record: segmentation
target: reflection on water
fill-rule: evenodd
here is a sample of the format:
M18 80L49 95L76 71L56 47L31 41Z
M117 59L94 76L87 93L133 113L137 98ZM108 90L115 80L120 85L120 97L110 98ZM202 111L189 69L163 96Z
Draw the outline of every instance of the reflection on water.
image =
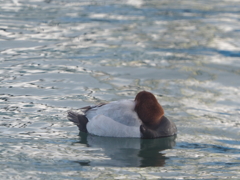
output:
M84 133L80 133L80 139L79 143L87 145L87 147L100 148L106 158L107 159L100 159L93 161L85 162L87 161L76 161L83 166L100 166L121 167L139 167L160 166L164 166L166 157L164 155L161 151L175 147L175 142L176 136L154 139L125 138L117 138L101 137L88 134Z
M160 0L100 0L96 1L70 0L0 0L0 153L0 179L141 179L239 179L240 146L239 142L240 132L240 52L240 30L239 15L240 3L235 0L222 1ZM178 135L175 145L162 139L151 140L129 139L105 139L93 136L80 137L80 143L77 128L66 119L66 112L70 109L77 109L84 106L121 99L132 99L141 89L153 92L165 110L166 116L175 122L178 128Z

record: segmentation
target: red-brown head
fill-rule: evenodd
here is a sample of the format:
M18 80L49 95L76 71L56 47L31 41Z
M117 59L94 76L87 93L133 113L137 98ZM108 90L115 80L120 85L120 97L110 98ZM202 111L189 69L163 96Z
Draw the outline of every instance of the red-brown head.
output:
M135 100L136 105L135 106L135 111L137 112L138 116L142 121L145 125L154 125L159 123L161 119L164 114L164 111L160 104L158 102L154 95L152 93L145 91L141 91L136 95Z

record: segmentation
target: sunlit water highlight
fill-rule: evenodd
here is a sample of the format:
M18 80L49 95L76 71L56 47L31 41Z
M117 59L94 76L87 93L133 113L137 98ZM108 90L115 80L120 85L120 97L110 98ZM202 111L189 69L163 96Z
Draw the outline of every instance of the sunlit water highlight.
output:
M61 1L47 0L0 0L0 143L1 147L0 162L1 167L0 174L1 179L140 179L240 179L240 173L240 67L240 3L234 0L226 1L154 1L133 0L123 1L93 1L65 0ZM79 133L77 128L66 119L66 110L75 109L88 105L116 100L133 98L139 90L147 90L154 93L165 110L166 116L173 120L178 128L178 136L174 137L152 140L103 138Z

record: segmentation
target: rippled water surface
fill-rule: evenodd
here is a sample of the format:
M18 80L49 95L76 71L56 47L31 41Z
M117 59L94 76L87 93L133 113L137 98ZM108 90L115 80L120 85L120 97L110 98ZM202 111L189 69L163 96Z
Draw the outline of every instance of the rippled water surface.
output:
M60 0L0 0L0 146L0 179L167 179L240 179L240 37L240 2L235 0L204 1L145 0L102 1ZM177 137L150 140L107 138L98 137L79 133L77 128L66 119L66 112L70 109L77 109L83 106L116 100L133 98L141 90L146 90L154 93L165 110L166 116L172 119L178 127Z

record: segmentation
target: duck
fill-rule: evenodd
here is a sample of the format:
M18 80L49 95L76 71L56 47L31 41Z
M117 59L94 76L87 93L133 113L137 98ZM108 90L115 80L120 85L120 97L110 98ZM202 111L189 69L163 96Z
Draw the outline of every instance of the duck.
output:
M89 106L80 108L82 112L81 114L70 110L67 116L68 120L72 122L78 126L80 132L88 133L94 135L98 136L113 137L119 137L138 138L149 139L165 137L172 136L177 134L177 128L174 122L169 119L164 115L164 111L162 107L159 103L155 96L151 92L145 91L139 91L134 99L125 99L117 101L113 101L108 103L103 103L96 105Z

